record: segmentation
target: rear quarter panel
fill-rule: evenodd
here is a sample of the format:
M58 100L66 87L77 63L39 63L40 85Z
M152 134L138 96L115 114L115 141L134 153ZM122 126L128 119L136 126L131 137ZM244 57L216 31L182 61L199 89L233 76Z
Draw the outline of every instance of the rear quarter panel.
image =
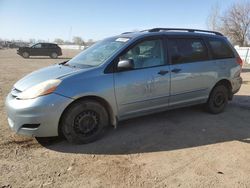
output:
M238 91L241 85L241 79L240 75L241 71L241 68L239 64L237 64L237 62L236 58L228 58L230 59L215 60L218 67L219 68L217 82L223 79L229 80L231 84L232 88L232 92Z
M218 59L214 60L218 69L218 76L215 84L221 80L225 79L226 80L230 81L232 88L233 93L238 90L240 89L241 83L241 76L240 78L241 71L241 67L237 62L237 57L239 57L238 53L237 52L230 42L228 41L226 37L218 37L221 39L230 47L233 52L235 57L234 58ZM211 51L210 52L211 54Z

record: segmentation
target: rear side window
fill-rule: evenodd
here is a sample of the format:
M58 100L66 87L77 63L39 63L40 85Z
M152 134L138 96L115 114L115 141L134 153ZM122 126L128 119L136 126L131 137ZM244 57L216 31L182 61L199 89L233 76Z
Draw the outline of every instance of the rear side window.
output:
M44 44L46 43L42 44L42 48L48 48L48 44Z
M213 57L213 59L221 59L230 58L234 58L234 53L232 49L230 47L224 40L218 39L209 39L209 41L208 41L211 48L212 53Z
M172 64L177 64L184 63L201 61L205 61L209 59L207 49L204 43L201 39L169 39L168 46Z
M47 48L48 47L49 48L53 48L53 45L52 44L48 44Z

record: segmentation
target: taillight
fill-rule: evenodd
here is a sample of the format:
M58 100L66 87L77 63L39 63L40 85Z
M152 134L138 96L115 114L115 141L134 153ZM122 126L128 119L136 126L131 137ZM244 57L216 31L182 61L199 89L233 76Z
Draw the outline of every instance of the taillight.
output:
M243 66L243 62L241 58L239 57L237 57L237 63L242 67Z

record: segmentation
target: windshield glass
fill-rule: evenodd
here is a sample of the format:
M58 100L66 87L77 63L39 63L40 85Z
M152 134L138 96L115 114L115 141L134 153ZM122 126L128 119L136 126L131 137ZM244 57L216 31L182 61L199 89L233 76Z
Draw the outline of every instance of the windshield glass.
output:
M73 66L81 67L92 66L97 66L102 64L107 60L115 53L125 45L129 40L129 38L124 38L120 37L122 38L111 38L98 42L82 52L78 55L76 56L66 63L66 65Z

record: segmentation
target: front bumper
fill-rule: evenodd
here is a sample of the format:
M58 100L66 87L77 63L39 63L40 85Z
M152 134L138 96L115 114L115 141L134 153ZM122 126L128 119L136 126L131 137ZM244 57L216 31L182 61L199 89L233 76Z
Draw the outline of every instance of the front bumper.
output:
M74 100L54 93L49 95L39 97L35 99L23 100L19 100L14 97L10 94L7 96L5 106L6 104L6 109L8 117L8 122L11 129L18 134L39 137L43 137L58 136L58 126L60 118L64 110L64 109ZM36 127L28 127L24 125L40 125Z

